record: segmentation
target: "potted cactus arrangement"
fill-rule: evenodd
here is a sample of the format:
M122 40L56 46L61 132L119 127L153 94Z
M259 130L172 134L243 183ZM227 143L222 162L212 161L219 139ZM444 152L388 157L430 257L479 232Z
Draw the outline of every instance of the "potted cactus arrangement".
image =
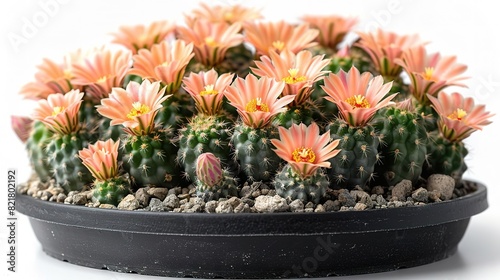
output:
M459 92L447 92L447 87L464 87L466 66L455 57L429 53L419 35L403 35L379 29L372 32L356 32L358 40L346 44L345 37L356 26L356 19L337 16L304 16L299 24L266 21L257 9L240 6L201 6L186 15L184 24L165 21L136 26L125 26L113 34L112 45L68 54L61 63L45 59L33 81L21 88L21 95L38 103L30 117L12 117L13 129L25 143L33 170L33 177L18 189L17 209L28 216L46 254L73 264L139 274L189 277L274 278L345 275L393 270L437 261L454 254L472 216L486 209L486 187L463 178L467 150L463 140L490 123L492 113ZM122 254L123 250L132 250L134 254Z

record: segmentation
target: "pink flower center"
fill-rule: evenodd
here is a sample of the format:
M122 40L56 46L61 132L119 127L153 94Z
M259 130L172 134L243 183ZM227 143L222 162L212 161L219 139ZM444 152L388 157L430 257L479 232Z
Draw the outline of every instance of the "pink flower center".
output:
M214 85L210 84L212 85L208 85L204 87L204 90L200 92L201 97L202 96L207 95L217 95L218 93L218 91L214 89Z
M353 107L353 109L360 108L371 108L371 106L367 99L364 96L360 95L355 95L349 98L345 101Z
M306 148L302 147L300 148L296 148L292 153L292 157L295 162L307 162L312 163L315 161L316 157L315 153L313 152L311 148Z
M146 105L140 103L140 102L136 102L132 104L133 106L133 107L129 113L128 112L127 116L129 119L133 119L136 117L146 114L150 112L150 108Z
M449 119L453 120L457 120L462 121L465 116L467 116L467 112L465 110L458 108L456 110L449 115L448 116Z
M257 112L255 111L269 112L269 108L268 108L267 104L263 103L261 98L255 98L257 99L252 99L246 106L246 111L249 112Z

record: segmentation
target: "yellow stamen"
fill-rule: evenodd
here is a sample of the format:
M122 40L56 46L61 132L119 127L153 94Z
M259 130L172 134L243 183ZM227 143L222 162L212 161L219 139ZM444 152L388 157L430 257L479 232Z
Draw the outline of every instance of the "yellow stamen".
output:
M212 84L205 86L203 91L200 92L201 97L202 96L207 95L214 95L218 94L218 91L214 89L214 85Z
M66 69L63 71L64 77L65 79L69 80L73 79L73 75L70 69Z
M54 107L53 109L52 116L55 116L62 112L65 108L63 107Z
M228 11L224 13L223 16L224 20L227 22L232 22L234 15L231 11Z
M104 76L100 77L97 81L97 83L104 82L110 77L107 76Z
M276 50L280 52L284 49L285 45L285 43L281 41L277 40L279 41L275 41L272 43L272 47L276 49Z
M425 80L433 81L434 80L433 76L434 72L434 68L432 67L425 67L423 76Z
M311 148L307 148L301 147L303 148L296 148L292 153L292 157L295 162L305 162L314 163L316 156L314 152L313 152Z
M263 103L261 98L257 98L252 100L246 105L246 111L251 112L261 111L264 112L269 112L269 108L268 108L267 104Z
M171 65L172 63L172 61L166 61L162 63L161 66L167 67Z
M210 37L206 37L205 40L205 44L209 46L209 47L213 47L217 46L217 42L215 40L212 36L208 36Z
M461 121L466 115L467 117L467 112L465 110L458 108L452 113L447 117L452 120L457 120Z
M293 69L289 69L288 72L290 76L283 78L282 80L288 84L294 84L296 83L305 81L307 78L304 76L297 76L298 72L298 69L296 68L291 68Z
M133 107L130 112L130 113L126 114L129 119L133 119L136 117L146 114L150 112L150 108L147 106L138 102L132 103Z
M360 95L355 95L353 96L348 98L346 101L348 103L354 108L352 109L359 108L370 108L371 106L364 96Z

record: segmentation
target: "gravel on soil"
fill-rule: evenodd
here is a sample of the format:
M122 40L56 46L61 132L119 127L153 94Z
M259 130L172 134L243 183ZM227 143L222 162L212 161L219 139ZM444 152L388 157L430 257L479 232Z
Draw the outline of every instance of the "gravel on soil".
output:
M117 206L100 203L93 198L92 190L72 191L67 193L53 181L42 183L35 175L26 183L20 185L18 191L22 194L57 203L73 204L89 207L141 211L197 213L201 212L210 213L265 213L288 212L314 212L357 211L425 205L453 199L463 196L476 190L475 184L465 181L461 186L455 186L454 178L444 175L436 174L429 177L427 181L422 181L414 187L410 181L404 180L392 187L376 186L363 190L357 186L351 190L343 189L328 189L326 196L320 203L305 202L298 199L283 198L276 194L276 191L266 184L259 182L251 184L246 183L241 187L238 197L224 198L217 200L207 201L197 196L194 184L187 187L177 187L169 189L149 187L138 188L134 193L127 195Z

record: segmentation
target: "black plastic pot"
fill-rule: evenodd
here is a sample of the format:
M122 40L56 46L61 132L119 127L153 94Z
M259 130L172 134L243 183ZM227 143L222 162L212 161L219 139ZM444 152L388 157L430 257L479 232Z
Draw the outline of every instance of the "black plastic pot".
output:
M483 211L488 207L486 186L479 184L476 192L460 198L439 203L401 208L326 213L220 214L148 212L98 209L43 201L23 195L18 195L16 205L19 212L29 216L32 227L45 252L52 257L79 265L122 272L178 277L225 278L281 278L310 276L317 277L373 273L417 266L441 260L455 253L468 225L470 217Z

